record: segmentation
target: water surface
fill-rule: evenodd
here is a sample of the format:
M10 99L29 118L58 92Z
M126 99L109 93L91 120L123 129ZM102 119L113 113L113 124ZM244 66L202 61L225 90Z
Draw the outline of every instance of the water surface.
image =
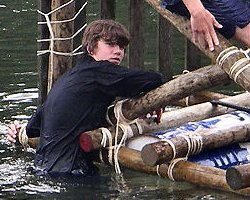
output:
M0 123L0 198L5 199L117 199L194 199L241 199L241 197L228 193L203 188L186 183L180 183L174 182L155 176L133 171L124 168L121 175L114 173L114 167L102 164L98 164L101 176L76 180L54 179L35 176L32 171L34 154L34 150L30 149L26 152L19 146L9 145L5 137L7 125L13 119L26 120L32 115L37 105L37 61L36 53L37 17L36 6L37 1L33 0L1 0L0 3ZM151 27L146 36L151 45L147 44L145 63L150 67L154 67L156 63L154 56L155 40L153 36L155 33L156 22L155 17L158 15L147 6L147 11L148 15L146 24ZM97 1L89 1L88 14L88 21L98 17L96 10ZM118 16L119 20L126 23L127 15L125 11L124 13ZM128 8L127 2L124 1L119 8L122 12ZM174 49L181 51L178 43ZM177 63L184 63L180 58Z

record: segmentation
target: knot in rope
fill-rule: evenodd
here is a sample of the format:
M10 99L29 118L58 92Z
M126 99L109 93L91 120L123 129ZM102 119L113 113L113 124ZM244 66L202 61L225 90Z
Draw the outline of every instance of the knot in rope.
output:
M28 137L26 133L26 129L27 123L23 123L25 124L22 124L20 130L18 134L18 139L22 146L26 149L29 147L28 142Z

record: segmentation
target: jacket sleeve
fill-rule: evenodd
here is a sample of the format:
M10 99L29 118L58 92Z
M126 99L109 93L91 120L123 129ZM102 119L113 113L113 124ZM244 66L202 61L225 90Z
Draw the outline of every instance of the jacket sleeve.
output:
M97 80L102 88L103 92L108 93L112 95L126 97L132 97L137 95L143 92L147 92L163 84L163 80L161 74L156 72L150 72L136 69L132 69L113 64L107 61L103 61L103 66L98 68L98 71L96 75Z
M28 123L26 129L27 136L31 138L38 137L40 136L41 117L42 112L43 108L42 106L38 108L37 108L36 112L33 114Z

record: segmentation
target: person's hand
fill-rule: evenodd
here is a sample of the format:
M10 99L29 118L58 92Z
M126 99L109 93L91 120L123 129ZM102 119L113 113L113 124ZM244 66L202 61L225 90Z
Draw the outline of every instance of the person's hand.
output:
M215 27L218 28L222 28L222 25L218 23L218 22L212 14L207 10L203 8L194 13L191 14L191 20L190 18L191 23L191 27L194 41L199 43L203 48L206 48L208 45L209 50L212 51L214 50L215 46L219 45L219 41L217 35L215 31Z
M16 143L16 139L20 130L21 126L19 122L19 121L16 120L10 124L8 130L7 136L7 140L12 143Z

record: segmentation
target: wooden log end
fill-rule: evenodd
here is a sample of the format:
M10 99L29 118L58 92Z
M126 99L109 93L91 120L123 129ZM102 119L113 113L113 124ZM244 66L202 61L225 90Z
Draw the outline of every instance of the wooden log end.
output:
M241 174L236 168L232 167L231 167L226 170L226 179L227 183L230 187L230 188L234 190L238 190L246 187L244 185L243 182L244 184L243 178Z
M145 164L149 166L156 166L158 163L157 164L158 160L158 155L154 148L149 144L150 145L146 145L142 148L141 155L142 159Z
M85 151L86 152L90 152L94 150L94 148L91 136L87 133L89 132L84 132L86 133L81 133L80 137L80 141L79 141L81 149Z

